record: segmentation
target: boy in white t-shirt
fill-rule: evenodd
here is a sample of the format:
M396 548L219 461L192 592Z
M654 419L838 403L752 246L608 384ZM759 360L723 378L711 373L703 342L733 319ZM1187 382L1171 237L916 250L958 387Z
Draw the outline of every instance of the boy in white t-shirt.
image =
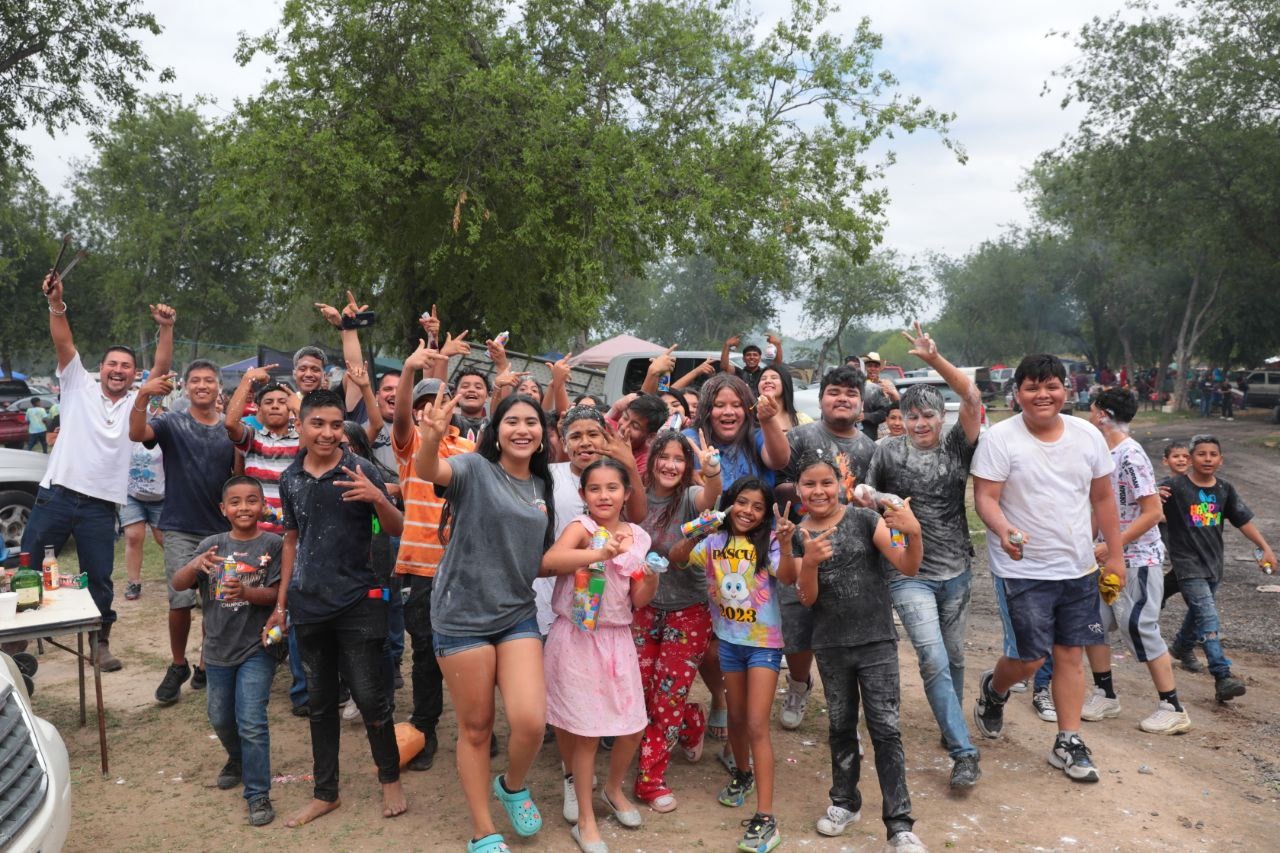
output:
M1015 371L1014 384L1022 413L994 426L979 444L971 467L976 510L987 527L990 565L1004 628L1004 652L994 669L983 674L973 715L978 730L989 739L999 737L1003 728L1003 709L1010 687L1033 675L1050 653L1055 663L1051 687L1060 728L1048 761L1075 781L1096 782L1099 776L1079 732L1084 695L1083 648L1105 639L1099 613L1098 567L1094 554L1094 524L1109 550L1103 574L1114 574L1124 586L1125 568L1117 510L1110 475L1114 467L1110 451L1100 432L1085 420L1060 414L1067 399L1066 372L1058 357L1042 354L1026 356Z

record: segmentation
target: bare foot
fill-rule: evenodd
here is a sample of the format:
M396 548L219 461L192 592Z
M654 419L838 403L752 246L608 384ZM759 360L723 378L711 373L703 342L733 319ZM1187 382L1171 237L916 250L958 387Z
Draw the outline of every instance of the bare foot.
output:
M407 804L400 781L382 784L383 794L383 818L394 818L404 813L407 809Z
M330 802L314 799L309 804L286 820L285 826L291 828L300 827L340 807L340 800Z

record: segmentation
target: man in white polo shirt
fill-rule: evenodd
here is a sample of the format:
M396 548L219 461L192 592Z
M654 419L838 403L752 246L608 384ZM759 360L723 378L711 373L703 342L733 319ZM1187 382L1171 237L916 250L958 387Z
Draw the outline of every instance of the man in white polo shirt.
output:
M54 447L20 546L38 561L47 545L59 550L74 535L80 568L88 574L90 594L103 617L97 652L103 671L118 671L123 665L110 653L109 640L114 621L112 572L118 505L126 503L131 443L128 436L129 411L136 397L132 387L137 371L133 349L121 345L109 346L99 365L99 380L94 382L75 347L68 321L62 283L56 272L47 275L42 286L47 299L51 334L57 355L60 384L60 439ZM172 358L175 311L165 304L150 306L152 316L159 328L154 370L168 372Z

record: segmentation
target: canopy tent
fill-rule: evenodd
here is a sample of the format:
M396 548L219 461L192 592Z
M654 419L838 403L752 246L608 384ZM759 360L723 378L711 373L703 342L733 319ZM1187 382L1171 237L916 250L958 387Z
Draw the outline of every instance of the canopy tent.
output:
M622 334L602 342L578 354L571 359L571 364L576 367L592 367L600 369L606 368L611 360L618 355L634 353L659 354L666 351L666 347L629 335Z

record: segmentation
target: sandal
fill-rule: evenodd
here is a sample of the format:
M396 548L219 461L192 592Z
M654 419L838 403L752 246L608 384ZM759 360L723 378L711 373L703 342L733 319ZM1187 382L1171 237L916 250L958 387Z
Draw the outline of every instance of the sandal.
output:
M712 708L707 716L706 729L707 736L714 740L723 742L727 740L727 726L728 720L727 713L727 709L716 709ZM721 734L715 734L717 729L721 731Z
M475 840L469 840L467 843L467 853L510 853L510 848L504 841L500 834L494 833Z
M542 819L527 786L517 791L509 793L503 785L503 775L495 776L492 786L493 793L503 806L517 834L523 837L534 836L542 827Z

